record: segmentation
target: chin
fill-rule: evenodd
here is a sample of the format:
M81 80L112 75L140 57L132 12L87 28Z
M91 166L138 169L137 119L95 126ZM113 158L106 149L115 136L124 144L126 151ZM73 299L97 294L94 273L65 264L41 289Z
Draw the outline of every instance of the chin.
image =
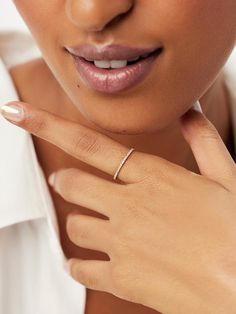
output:
M113 119L110 120L106 122L104 120L100 121L86 117L87 121L93 125L98 130L105 131L103 132L108 133L124 135L135 135L148 134L155 133L161 130L163 128L160 128L160 124L158 124L158 120L156 123L148 123L144 123L144 121L139 121L135 120L131 121L131 120L126 122Z
M111 127L100 125L94 123L96 126L104 131L114 134L127 135L136 135L150 133L146 130L139 130L141 129L127 127L127 128L120 127L116 127L112 126Z
M124 135L138 135L159 133L173 125L181 114L183 109L180 107L176 107L176 103L174 100L175 110L171 109L173 108L173 104L162 106L163 100L158 101L157 99L153 100L154 97L149 96L149 99L142 96L138 98L137 96L127 98L123 97L111 97L111 99L103 98L96 95L92 95L81 93L78 98L78 94L70 93L70 98L73 104L78 111L79 117L78 122L83 122L88 126L102 132Z

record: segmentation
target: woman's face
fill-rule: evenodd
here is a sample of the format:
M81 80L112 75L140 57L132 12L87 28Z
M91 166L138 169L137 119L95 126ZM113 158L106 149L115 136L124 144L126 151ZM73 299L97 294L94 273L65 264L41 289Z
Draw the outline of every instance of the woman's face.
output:
M25 0L15 0L14 2L35 38L47 64L73 103L84 117L101 128L112 132L130 134L147 133L157 131L170 125L192 106L195 101L201 98L214 81L235 46L236 38L236 0L122 0L116 1L110 0L37 0L33 1ZM96 90L87 83L76 69L73 58L66 48L85 44L100 45L118 45L141 48L156 48L160 46L163 48L162 54L157 58L150 72L138 85L111 93Z

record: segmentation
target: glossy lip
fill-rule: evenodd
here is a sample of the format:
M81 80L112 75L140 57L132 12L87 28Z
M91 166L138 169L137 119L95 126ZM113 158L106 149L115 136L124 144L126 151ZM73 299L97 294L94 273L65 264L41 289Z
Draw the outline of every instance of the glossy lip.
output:
M92 45L86 44L87 45L83 45L75 47L67 47L66 50L71 54L74 56L80 57L84 58L88 60L130 60L145 54L154 52L156 50L162 46L160 46L152 48L140 48L130 47L118 45L99 46L97 47Z
M162 53L163 47L148 49L133 48L115 45L103 47L98 49L95 46L85 45L72 50L68 50L74 59L75 66L85 84L97 91L107 93L115 93L135 86L145 79L153 67L155 62ZM134 63L118 69L102 69L95 66L93 63L86 60L130 60L145 54L151 54L151 55Z

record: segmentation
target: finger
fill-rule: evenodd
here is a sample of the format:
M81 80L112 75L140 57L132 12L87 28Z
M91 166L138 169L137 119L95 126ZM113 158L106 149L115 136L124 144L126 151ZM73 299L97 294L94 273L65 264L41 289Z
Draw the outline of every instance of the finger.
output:
M198 165L200 172L207 177L217 182L227 184L232 178L232 174L235 174L235 163L230 154L228 150L214 125L208 120L204 114L192 108L181 118L183 136L190 146Z
M115 141L109 137L89 128L62 118L46 111L38 109L29 104L21 102L12 102L3 106L2 105L0 112L5 118L37 136L57 146L74 157L113 176L115 173L122 160L129 150L129 148ZM143 173L141 153L135 151L129 158L129 162L126 163L119 174L119 180L129 183L136 182L146 174ZM20 116L16 115L18 109Z
M111 237L111 233L109 232L109 228L110 224L109 220L105 220L90 216L86 215L76 214L70 214L67 218L66 228L68 236L73 243L78 246L89 249L100 251L107 253L109 249L110 245Z
M53 178L49 178L49 179L55 190L58 193L67 201L71 203L85 207L100 213L108 217L114 216L116 212L122 205L124 193L124 186L109 181L92 174L84 171L80 169L72 168L66 169L61 169L53 174Z
M68 269L71 276L78 282L79 282L88 288L95 290L112 292L112 289L110 263L109 261L89 260L84 260L72 258L68 262Z

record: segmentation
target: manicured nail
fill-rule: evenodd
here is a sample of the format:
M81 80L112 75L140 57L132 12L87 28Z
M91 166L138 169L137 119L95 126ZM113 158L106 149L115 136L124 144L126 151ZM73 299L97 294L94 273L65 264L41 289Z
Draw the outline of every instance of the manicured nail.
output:
M203 113L201 106L199 101L198 101L193 105L193 109L201 113Z
M48 181L51 186L54 186L55 182L55 173L53 173L49 176Z
M15 122L20 122L24 120L25 116L25 112L23 108L22 107L15 104L14 105L7 104L0 107L0 112L4 118L5 117L8 120Z

